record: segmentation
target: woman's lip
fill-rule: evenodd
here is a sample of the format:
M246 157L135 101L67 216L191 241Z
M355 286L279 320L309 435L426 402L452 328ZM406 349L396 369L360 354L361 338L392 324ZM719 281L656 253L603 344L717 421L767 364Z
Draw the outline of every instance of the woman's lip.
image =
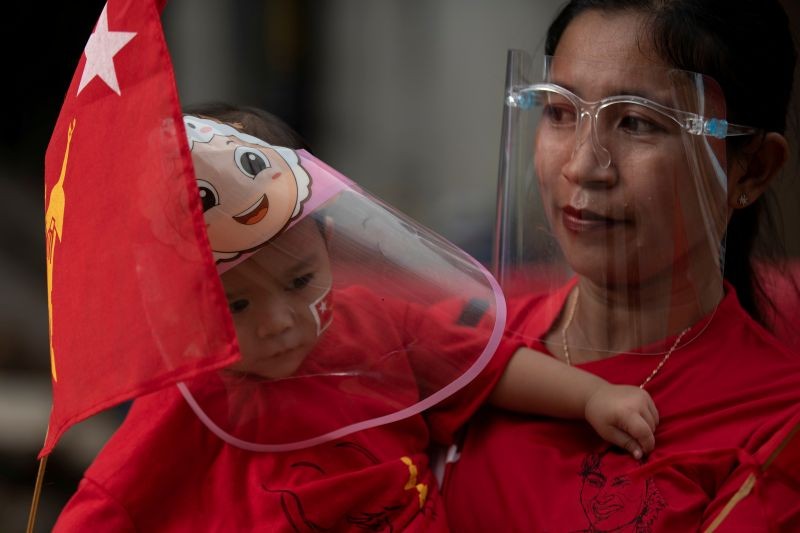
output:
M608 217L586 209L578 209L568 205L562 208L562 222L567 229L573 232L583 232L595 230L604 230L622 224L626 224L628 221Z

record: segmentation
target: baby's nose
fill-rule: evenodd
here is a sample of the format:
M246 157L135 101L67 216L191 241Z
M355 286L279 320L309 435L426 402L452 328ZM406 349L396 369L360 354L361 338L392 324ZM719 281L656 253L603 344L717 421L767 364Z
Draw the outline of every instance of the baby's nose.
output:
M273 301L266 305L264 309L260 312L258 327L258 335L262 338L278 335L290 329L295 324L295 313L292 307L284 302L278 301Z

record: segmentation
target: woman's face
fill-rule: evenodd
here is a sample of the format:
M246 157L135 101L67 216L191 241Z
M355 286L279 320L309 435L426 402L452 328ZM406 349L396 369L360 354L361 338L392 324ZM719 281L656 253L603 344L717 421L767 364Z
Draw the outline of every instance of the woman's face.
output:
M674 122L671 127L656 129L634 115L625 118L623 138L630 150L611 150L611 165L605 168L599 163L587 120L569 143L554 134L543 118L535 137L536 169L546 213L567 260L576 272L603 285L637 285L674 276L681 266L702 264L704 268L717 268L718 245L724 226L715 204L726 199L724 192L712 176L704 185L695 178L704 164L692 164L687 157L685 137ZM591 102L619 94L638 95L662 103L672 103L676 88L652 73L669 67L650 50L647 39L639 39L642 23L640 15L627 12L611 14L590 10L576 17L565 30L556 50L549 81L568 89L584 100ZM714 152L724 154L723 145L714 139L711 145Z
M279 236L252 257L223 274L222 279L243 359L228 368L234 371L269 378L282 378L294 374L317 342L320 328L313 308L323 301L332 284L331 267L325 238L314 219L306 218Z

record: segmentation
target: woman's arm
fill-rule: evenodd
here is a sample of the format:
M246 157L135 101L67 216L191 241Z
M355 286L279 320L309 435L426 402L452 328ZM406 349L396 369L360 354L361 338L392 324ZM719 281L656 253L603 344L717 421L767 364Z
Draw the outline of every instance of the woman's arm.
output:
M568 366L553 358L527 348L519 348L513 356L489 399L493 405L518 412L533 413L568 419L585 418L603 439L626 449L637 458L652 451L655 442L654 433L658 420L658 412L649 394L641 388L627 385L614 385L597 376L574 367Z

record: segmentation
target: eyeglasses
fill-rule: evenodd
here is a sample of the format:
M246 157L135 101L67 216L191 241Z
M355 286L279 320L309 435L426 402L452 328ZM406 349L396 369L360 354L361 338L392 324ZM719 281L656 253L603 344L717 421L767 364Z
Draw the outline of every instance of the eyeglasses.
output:
M758 129L729 123L724 119L704 117L698 114L668 107L643 97L628 95L615 95L592 102L585 101L564 87L551 83L539 83L513 91L507 98L507 105L524 109L541 108L543 115L539 133L560 136L559 140L574 143L587 118L591 124L592 143L599 163L604 169L610 165L612 154L623 155L626 150L634 149L638 143L659 143L677 135L682 131L693 135L714 137L720 139L732 136L752 135L758 133ZM574 150L580 145L576 141Z

